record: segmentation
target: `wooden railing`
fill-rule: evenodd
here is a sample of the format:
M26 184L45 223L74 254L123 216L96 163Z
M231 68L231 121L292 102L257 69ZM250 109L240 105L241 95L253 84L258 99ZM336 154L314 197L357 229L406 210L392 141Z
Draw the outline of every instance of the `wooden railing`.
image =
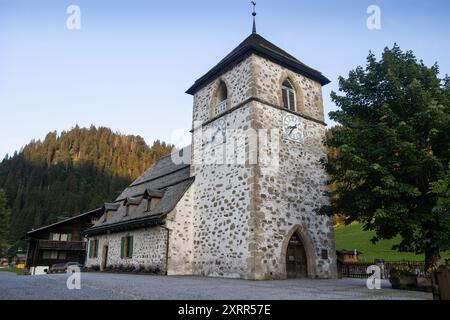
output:
M38 247L39 245L39 249L58 250L68 250L79 251L86 250L86 242L80 241L61 241L43 240L39 240Z

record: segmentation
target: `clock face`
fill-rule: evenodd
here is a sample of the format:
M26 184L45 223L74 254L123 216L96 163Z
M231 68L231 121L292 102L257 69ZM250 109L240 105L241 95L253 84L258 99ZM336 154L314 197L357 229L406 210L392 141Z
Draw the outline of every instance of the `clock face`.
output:
M287 115L283 117L283 135L288 139L299 142L302 142L304 138L303 128L303 124L300 118L297 116L290 114Z
M226 129L227 125L225 120L224 119L220 119L213 123L211 127L213 131L212 137L210 142L215 145L217 144L221 144L225 142L226 142Z

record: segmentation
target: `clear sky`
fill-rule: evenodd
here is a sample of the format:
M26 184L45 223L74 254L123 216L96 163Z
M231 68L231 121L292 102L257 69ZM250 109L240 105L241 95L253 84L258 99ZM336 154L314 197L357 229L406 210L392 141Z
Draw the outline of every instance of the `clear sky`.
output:
M81 126L106 126L122 133L142 135L149 144L157 138L170 142L174 132L190 129L192 112L192 97L184 93L190 86L251 33L251 1L241 0L142 1L42 0L0 0L0 159L7 153L11 154L32 139L43 139L48 131L68 130L77 124ZM348 71L364 63L370 49L379 56L384 47L398 43L403 50L412 49L428 66L438 61L442 74L450 73L450 1L383 0L258 0L258 33L327 76L333 83L323 88L326 113L335 108L329 97L331 90L337 90L338 75L347 75ZM67 6L77 4L81 10L81 30L68 30L66 26ZM368 5L377 4L381 10L381 30L369 30L366 26Z

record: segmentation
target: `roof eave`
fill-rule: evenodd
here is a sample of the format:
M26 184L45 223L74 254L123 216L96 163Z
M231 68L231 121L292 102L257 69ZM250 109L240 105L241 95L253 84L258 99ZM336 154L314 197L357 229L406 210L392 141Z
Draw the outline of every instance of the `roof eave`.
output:
M199 89L203 87L209 82L223 74L248 57L252 54L256 54L262 57L279 64L289 69L305 76L320 83L323 87L324 86L332 82L329 79L316 70L286 57L275 55L269 50L254 46L250 46L238 52L228 59L223 61L214 67L203 76L196 81L186 92L187 94L194 95Z
M161 222L161 214L156 214L158 215L154 215L139 219L123 221L112 224L108 224L104 226L100 226L92 228L87 229L82 232L83 236L90 236L104 234L109 233L107 232L115 233L123 231L132 230L138 229L146 227L159 225Z
M103 208L99 208L92 210L73 217L67 218L69 219L59 221L55 223L45 226L39 228L34 230L29 231L20 239L25 239L29 238L29 236L37 232L39 232L52 227L65 223L81 218L90 214L92 214L103 210Z

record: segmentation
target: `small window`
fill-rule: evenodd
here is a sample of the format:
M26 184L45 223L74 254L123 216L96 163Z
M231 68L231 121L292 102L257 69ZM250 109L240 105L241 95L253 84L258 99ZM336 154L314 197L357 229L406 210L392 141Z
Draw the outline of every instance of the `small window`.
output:
M227 104L228 94L226 85L222 82L219 87L217 92L217 96L215 110L215 114L216 116L221 114L227 111Z
M218 101L219 103L224 101L227 100L228 96L227 89L226 85L223 83L222 82L219 88L218 99Z
M125 215L124 215L125 217L133 215L136 210L137 206L138 205L130 204L126 206L125 211Z
M50 233L49 240L56 241L60 241L60 236L62 236L58 233Z
M115 211L111 210L107 210L104 217L104 221L102 222L106 222L112 219L114 215Z
M48 260L57 260L58 258L58 251L43 251L42 256L43 259ZM59 259L64 259L66 258L61 258L61 256L59 256Z
M99 240L95 239L91 239L93 240L89 240L88 253L89 258L97 258L98 256L98 254Z
M128 258L132 258L133 254L133 236L127 236L121 238L121 258L124 259Z
M152 210L159 204L160 200L159 198L150 198L149 200L148 198L147 207L147 211L151 211Z
M68 239L68 234L61 234L61 236L60 240L62 241L66 241L67 243Z
M292 111L296 111L296 96L294 88L292 84L289 80L285 80L282 85L282 90L283 106L287 109L291 110Z
M60 251L58 255L58 259L61 260L65 260L67 257L67 253L64 251Z

